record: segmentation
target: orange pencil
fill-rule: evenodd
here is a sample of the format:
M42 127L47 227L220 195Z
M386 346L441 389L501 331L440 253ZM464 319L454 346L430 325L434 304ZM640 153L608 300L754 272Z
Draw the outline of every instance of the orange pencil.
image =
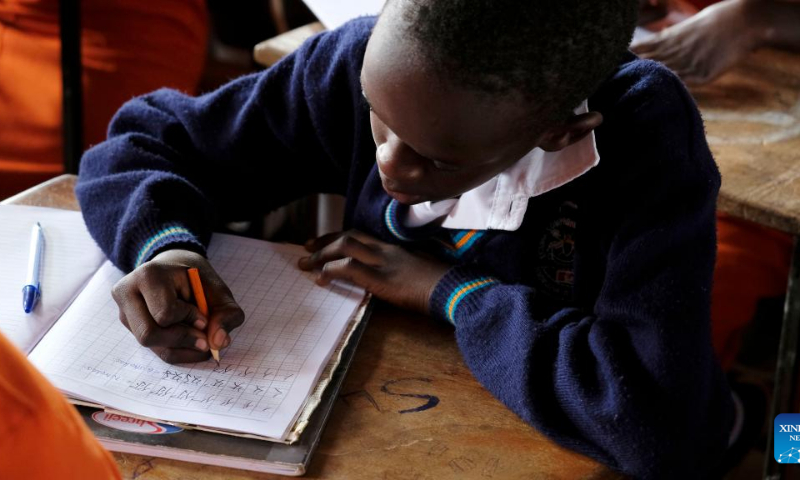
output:
M188 268L188 275L192 289L197 305L199 311L208 319L208 308L201 281L198 269L196 268ZM218 350L210 348L213 357L218 365L220 361ZM209 340L209 347L210 345L210 338Z

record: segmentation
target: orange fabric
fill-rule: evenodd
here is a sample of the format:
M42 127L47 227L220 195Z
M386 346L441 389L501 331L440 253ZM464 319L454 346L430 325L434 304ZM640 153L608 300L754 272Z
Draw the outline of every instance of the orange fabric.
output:
M11 480L22 479L28 480L73 479L121 479L113 458L98 442L87 427L78 413L55 388L48 382L10 341L0 333L0 353L2 360L0 371L0 404L2 408L0 424L0 478Z
M127 99L162 87L168 87L195 93L204 66L208 29L207 11L203 0L82 0L81 7L84 126L85 148L103 140L111 117ZM0 199L62 172L62 100L58 14L58 0L1 0L0 5L0 141Z
M718 251L712 293L712 328L714 348L724 369L730 368L740 347L743 330L753 318L759 299L777 297L786 293L792 248L792 236L720 213L717 217Z

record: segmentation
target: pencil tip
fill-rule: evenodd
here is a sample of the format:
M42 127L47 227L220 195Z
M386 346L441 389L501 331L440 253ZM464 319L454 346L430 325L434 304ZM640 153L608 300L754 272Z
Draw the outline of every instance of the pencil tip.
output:
M213 357L217 364L218 366L220 363L219 351L215 349L210 349Z

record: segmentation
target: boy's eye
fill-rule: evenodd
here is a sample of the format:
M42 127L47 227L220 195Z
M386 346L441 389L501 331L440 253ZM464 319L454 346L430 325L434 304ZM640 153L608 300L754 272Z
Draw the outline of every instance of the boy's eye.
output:
M372 106L369 101L363 89L361 89L361 94L365 101L368 106L369 109L372 113L373 109Z

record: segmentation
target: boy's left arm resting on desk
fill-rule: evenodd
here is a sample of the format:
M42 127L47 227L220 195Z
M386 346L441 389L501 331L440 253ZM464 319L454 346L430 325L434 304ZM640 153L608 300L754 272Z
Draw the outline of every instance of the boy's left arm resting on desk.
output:
M675 473L681 479L681 466L663 464L660 459L683 459L690 465L706 452L691 451L693 446L720 442L679 443L675 440L720 435L717 406L724 404L724 380L715 364L710 345L708 315L709 308L710 260L713 256L713 242L696 243L694 234L685 229L679 237L665 238L669 222L655 223L636 237L620 238L612 245L602 294L592 310L564 309L549 317L536 316L538 292L529 286L504 283L487 272L462 266L452 268L435 289L431 302L431 314L455 324L458 344L471 371L484 386L524 420L563 445L579 451L638 478L651 469ZM711 239L715 205L710 201L704 205L690 205L700 209L695 226Z
M611 223L602 285L593 307L563 309L553 314L541 313L542 293L527 285L507 283L471 265L453 267L434 290L430 313L455 324L457 341L468 366L482 384L523 419L564 446L580 451L636 478L687 478L719 458L727 443L729 393L711 350L709 316L711 280L715 250L715 202L720 178L701 137L657 140L661 128L629 132L634 143L632 152L664 152L658 161L637 156L637 162L649 173L633 180L629 189L604 189L599 197L579 208L590 209L583 220L602 218ZM706 153L695 159L670 153L684 149ZM679 102L672 118L682 118ZM685 179L674 173L688 171Z

